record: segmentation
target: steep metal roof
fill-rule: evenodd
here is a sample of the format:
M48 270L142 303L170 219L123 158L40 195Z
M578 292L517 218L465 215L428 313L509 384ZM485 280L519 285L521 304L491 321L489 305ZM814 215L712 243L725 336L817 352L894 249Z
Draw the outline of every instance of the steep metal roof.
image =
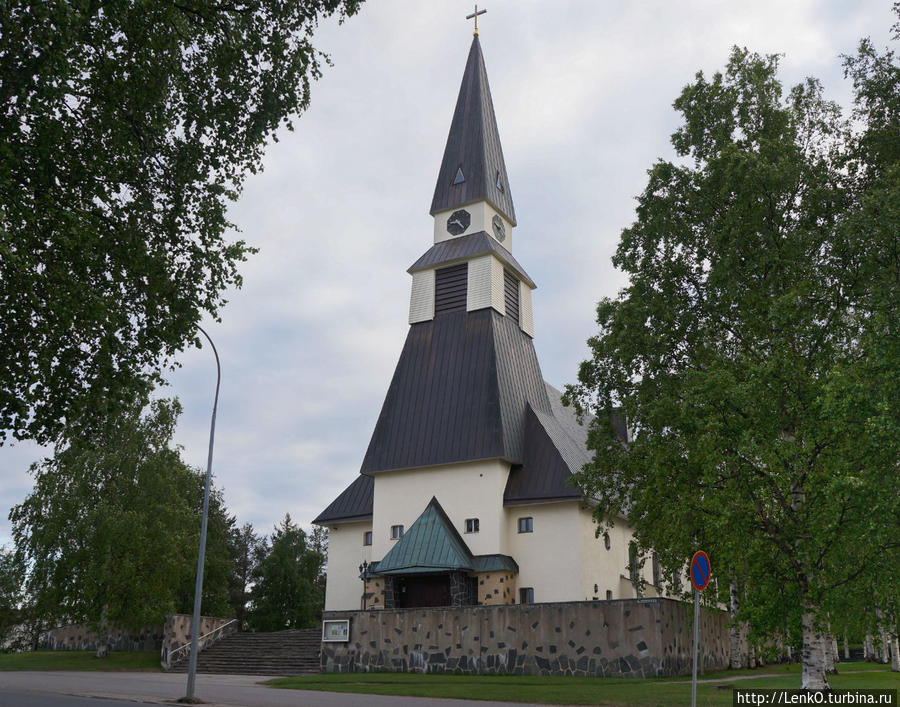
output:
M588 430L593 417L588 415L582 424L578 422L574 408L563 406L560 391L545 383L551 410L549 414L540 410L529 408L525 425L525 449L523 463L512 466L504 493L504 505L509 506L556 500L575 500L582 496L581 490L569 482L570 476L591 461L592 456L587 446ZM625 424L615 415L613 421L617 436L622 441L626 440Z
M549 414L551 410L532 342L515 322L491 309L445 313L430 321L412 324L361 467L362 474L500 457L514 463L523 461L526 405Z
M433 496L425 510L378 564L376 574L418 573L448 571L473 571L473 555L464 541L434 496Z
M465 260L485 254L494 254L532 288L537 287L531 279L511 253L484 231L480 231L460 237L442 241L434 245L413 264L407 271L411 274L418 271L445 265L457 261Z
M525 425L525 452L523 462L511 469L504 493L504 505L515 505L552 500L579 499L582 495L580 489L569 483L569 478L587 459L586 451L579 453L553 416L528 408Z
M360 475L317 517L311 523L322 525L338 522L350 522L371 519L373 512L373 497L374 481L372 477Z
M483 57L477 35L471 45L438 177L430 212L431 214L482 199L488 200L515 225L516 219Z

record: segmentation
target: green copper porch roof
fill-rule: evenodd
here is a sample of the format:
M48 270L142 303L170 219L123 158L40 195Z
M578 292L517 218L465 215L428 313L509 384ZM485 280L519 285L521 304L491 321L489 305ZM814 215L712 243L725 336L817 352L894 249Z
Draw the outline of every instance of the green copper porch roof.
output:
M368 577L379 575L423 574L453 571L471 572L475 573L505 570L518 573L518 565L512 557L500 554L474 556L434 496L424 511L381 561L372 562L364 576Z
M423 512L378 564L376 572L380 574L421 573L439 571L473 571L473 555L434 496Z

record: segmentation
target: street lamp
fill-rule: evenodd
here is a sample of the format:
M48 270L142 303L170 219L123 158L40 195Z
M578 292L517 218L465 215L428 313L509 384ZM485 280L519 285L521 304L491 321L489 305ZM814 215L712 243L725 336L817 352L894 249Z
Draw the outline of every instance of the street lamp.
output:
M198 646L198 634L200 615L208 515L211 475L217 404L221 377L221 369L218 354L215 346L207 333L203 328L198 326L198 330L204 335L209 342L214 352L217 368L217 380L210 429L208 457L203 500L200 540L191 631L191 644L186 695L183 701L188 702L193 702L197 662Z
M362 564L359 565L359 572L364 584L362 597L363 601L362 609L366 611L366 573L370 564L365 560L363 560Z

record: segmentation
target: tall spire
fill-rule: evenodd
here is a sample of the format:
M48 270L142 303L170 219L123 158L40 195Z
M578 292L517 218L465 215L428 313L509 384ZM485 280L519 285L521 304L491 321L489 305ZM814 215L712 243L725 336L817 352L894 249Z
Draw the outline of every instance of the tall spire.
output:
M472 42L438 177L430 212L432 214L483 199L488 201L515 226L516 219L484 62L478 37L474 36Z

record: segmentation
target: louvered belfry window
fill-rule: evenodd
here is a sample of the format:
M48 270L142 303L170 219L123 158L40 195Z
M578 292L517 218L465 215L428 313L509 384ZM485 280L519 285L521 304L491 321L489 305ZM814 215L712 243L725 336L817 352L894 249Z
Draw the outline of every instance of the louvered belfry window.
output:
M506 315L518 323L519 321L519 281L513 274L505 270L504 273L504 280L505 302Z
M435 315L447 312L460 311L465 311L467 304L467 284L468 276L466 262L461 264L439 269L435 273Z

